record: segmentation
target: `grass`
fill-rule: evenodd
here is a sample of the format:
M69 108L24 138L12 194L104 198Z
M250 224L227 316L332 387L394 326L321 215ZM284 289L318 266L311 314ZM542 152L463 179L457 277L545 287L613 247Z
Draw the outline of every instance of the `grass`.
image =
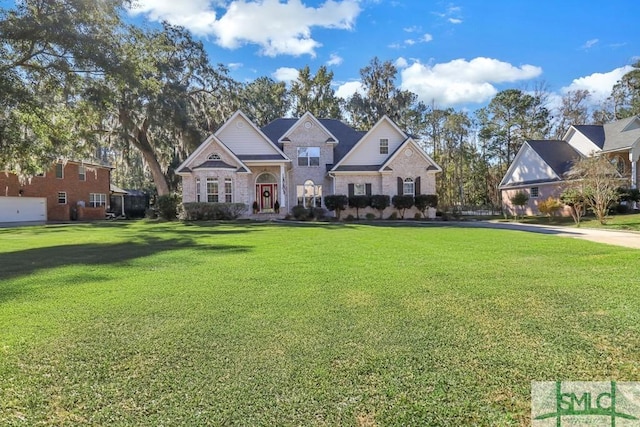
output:
M529 425L531 380L637 380L640 376L640 292L637 276L638 251L578 240L503 230L325 224L313 225L136 223L117 222L104 224L0 229L0 425L256 425L443 425Z
M582 218L580 227L585 228L593 228L613 230L632 231L640 231L640 214L625 214L623 215L616 215L608 216L606 224L602 224L593 216L589 216ZM519 219L519 222L530 224L552 225L559 226L566 226L575 227L575 223L571 217L554 217L550 220L548 217L536 216L534 217L526 217L523 219Z

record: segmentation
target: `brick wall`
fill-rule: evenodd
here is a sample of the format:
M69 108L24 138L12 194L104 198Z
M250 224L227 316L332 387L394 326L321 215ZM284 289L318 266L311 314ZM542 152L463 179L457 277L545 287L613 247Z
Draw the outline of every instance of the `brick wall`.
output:
M90 193L105 194L107 206L108 208L110 189L110 169L104 167L85 165L85 181L80 180L79 171L80 163L68 162L63 166L63 178L56 178L56 164L42 176L36 176L21 184L15 174L0 172L0 196L47 197L47 221L66 221L72 219L73 213L77 211L78 202L84 202L86 209L83 214L84 218L77 219L104 219L105 207L89 209ZM59 191L66 193L66 203L60 203L58 196Z

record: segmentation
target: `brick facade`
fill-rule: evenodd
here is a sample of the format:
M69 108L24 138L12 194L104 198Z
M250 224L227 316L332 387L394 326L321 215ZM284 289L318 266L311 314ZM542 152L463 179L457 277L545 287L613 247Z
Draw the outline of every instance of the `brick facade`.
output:
M69 161L65 164L61 164L62 172L62 178L56 177L56 164L42 176L35 176L25 182L21 183L15 174L0 172L0 196L45 197L47 201L47 221L67 221L73 219L83 220L104 219L106 209L108 208L110 191L110 168L102 166L84 164L85 179L81 181L79 172L83 164ZM104 195L105 206L97 207L90 207L90 194L97 194ZM59 193L65 193L64 204L59 197Z

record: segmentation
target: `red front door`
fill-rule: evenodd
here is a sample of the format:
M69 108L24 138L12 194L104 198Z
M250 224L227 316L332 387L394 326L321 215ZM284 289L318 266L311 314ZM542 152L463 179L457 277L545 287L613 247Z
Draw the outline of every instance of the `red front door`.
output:
M259 200L260 211L271 211L274 209L274 205L277 195L277 184L256 184L256 200Z

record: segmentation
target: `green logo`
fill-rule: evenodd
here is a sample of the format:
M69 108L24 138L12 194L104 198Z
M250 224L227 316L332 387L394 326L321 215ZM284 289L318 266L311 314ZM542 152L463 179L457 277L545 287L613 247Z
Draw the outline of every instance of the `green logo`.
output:
M585 426L589 425L606 426L640 426L640 383L630 382L557 382L532 382L532 426Z

